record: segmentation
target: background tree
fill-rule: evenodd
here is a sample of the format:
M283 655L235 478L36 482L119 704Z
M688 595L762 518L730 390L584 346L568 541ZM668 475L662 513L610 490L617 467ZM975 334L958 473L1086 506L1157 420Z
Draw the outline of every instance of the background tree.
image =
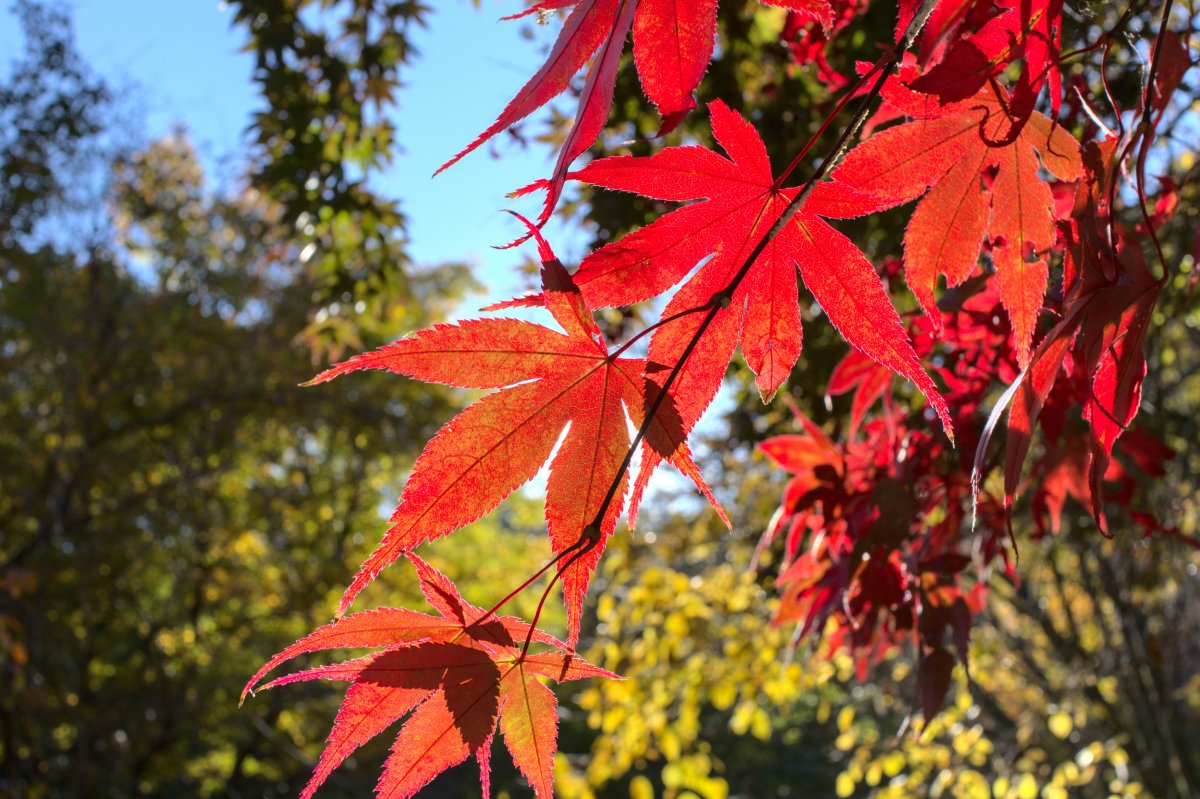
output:
M317 350L336 356L346 346L363 347L362 334L385 335L413 327L403 310L420 298L421 288L407 282L412 265L407 253L405 219L396 200L379 194L371 180L394 159L398 145L396 128L389 111L394 108L405 65L416 54L411 43L411 30L423 24L430 7L415 0L334 0L234 0L234 23L245 29L255 62L253 77L264 103L250 125L253 139L246 176L248 184L276 206L280 223L300 247L299 256L315 279L309 334Z
M0 340L0 773L0 793L7 796L285 796L297 794L321 745L328 696L297 707L284 696L238 711L237 690L261 660L252 638L278 648L326 616L330 595L368 545L362 532L378 526L380 497L394 493L419 441L461 400L450 392L367 383L348 396L295 388L313 372L309 343L330 341L304 333L331 296L346 304L322 260L303 257L315 234L295 227L295 214L311 213L339 231L333 252L370 254L354 237L359 212L313 194L304 210L291 209L255 176L230 188L209 184L185 131L148 143L114 123L127 112L74 50L69 17L55 5L19 4L27 48L0 89ZM364 341L382 341L382 331L439 321L474 284L460 265L421 269L400 258L402 238L395 215L363 223L391 250L373 255L404 280L404 292L387 291L387 314L355 329ZM454 549L435 561L457 580L499 593L498 576L527 559L531 511L518 500L510 513L478 529L478 546L503 552L480 571L469 552ZM364 773L336 778L330 792L354 797L369 791L375 778ZM377 591L417 600L415 585L397 584ZM329 160L308 152L305 167L324 175ZM322 111L331 128L354 98Z

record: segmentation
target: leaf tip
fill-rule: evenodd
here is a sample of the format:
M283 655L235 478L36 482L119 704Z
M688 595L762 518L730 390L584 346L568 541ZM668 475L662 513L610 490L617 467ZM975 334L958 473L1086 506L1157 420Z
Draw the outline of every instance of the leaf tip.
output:
M346 363L336 365L324 370L308 380L299 384L299 387L310 387L325 383L330 381L342 374L345 370Z

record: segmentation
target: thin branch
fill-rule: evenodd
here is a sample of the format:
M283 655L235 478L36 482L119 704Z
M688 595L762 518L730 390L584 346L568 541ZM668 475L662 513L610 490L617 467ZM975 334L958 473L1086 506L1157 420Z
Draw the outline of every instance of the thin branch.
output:
M590 529L598 530L624 480L635 454L682 369L719 312L730 304L737 288L749 273L754 263L770 244L784 229L796 212L800 210L818 184L840 160L864 124L872 105L892 72L900 63L905 52L909 49L935 7L937 0L924 0L918 12L910 22L887 66L881 73L830 151L800 188L779 218L747 256L741 267L727 285L710 300L710 308L655 396L594 518L581 534L581 538L587 538Z
M476 624L490 617L502 606L525 589L570 553L567 563L557 566L553 577L542 593L523 648L523 656L528 650L543 608L552 588L570 567L599 544L604 520L626 478L634 457L690 356L694 352L718 313L730 305L734 294L759 257L799 211L818 185L847 152L851 142L861 130L885 83L914 42L936 5L937 0L924 0L884 68L877 64L860 79L860 83L878 72L878 76L833 146L804 183L776 221L747 256L739 269L724 288L712 296L707 304L666 317L653 326L660 326L688 314L706 310L705 316L653 399L593 519L584 527L576 541L559 553L537 572L477 620ZM837 106L784 173L784 177L792 171L853 95L852 90ZM648 331L643 331L609 357L616 357Z
M1163 8L1159 31L1155 41L1143 99L1142 118L1139 130L1142 139L1136 161L1135 175L1138 205L1142 215L1146 231L1150 238L1162 268L1162 273L1159 280L1159 286L1164 286L1169 279L1170 273L1164 253L1148 209L1145 187L1145 174L1146 162L1153 139L1155 124L1151 119L1156 79L1162 48L1168 28L1173 0L1167 0Z

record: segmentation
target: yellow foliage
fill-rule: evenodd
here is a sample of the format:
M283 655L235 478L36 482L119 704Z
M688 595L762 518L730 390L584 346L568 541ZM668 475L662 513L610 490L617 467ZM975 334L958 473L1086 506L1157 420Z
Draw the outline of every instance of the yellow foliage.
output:
M1066 739L1071 733L1073 729L1073 723L1070 715L1064 712L1060 711L1050 717L1048 721L1049 728L1054 735L1061 739Z
M590 727L604 733L595 740L585 771L590 791L634 772L631 788L644 794L651 786L642 773L658 768L666 799L679 799L690 794L706 799L725 799L730 787L719 775L723 767L701 736L702 717L715 711L725 713L729 731L767 742L777 733L773 721L786 714L786 709L833 675L833 668L811 669L787 662L791 632L771 626L776 598L755 581L744 565L721 561L703 570L702 578L633 550L637 544L617 537L610 546L599 579L610 580L596 605L596 619L604 641L587 653L589 659L628 678L622 681L596 681L585 684L577 699ZM692 538L686 557L700 560L717 552ZM564 797L586 797L582 790L569 786L559 789Z
M653 787L649 780L644 776L638 775L631 781L630 788L630 799L654 799L654 792Z

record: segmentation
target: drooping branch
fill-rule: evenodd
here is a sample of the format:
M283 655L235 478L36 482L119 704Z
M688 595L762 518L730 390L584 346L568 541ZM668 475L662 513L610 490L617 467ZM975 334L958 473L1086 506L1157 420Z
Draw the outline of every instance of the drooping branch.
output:
M818 183L827 176L844 154L865 123L872 106L890 75L900 63L905 52L910 48L937 4L937 0L925 0L907 27L893 54L887 60L887 67L883 69L833 146L802 186L778 219L746 257L738 270L722 291L713 296L704 318L660 387L634 437L618 472L593 520L581 534L581 538L586 538L588 529L594 527L598 530L600 522L608 511L640 445L688 359L698 345L719 311L731 302L735 291L750 271L756 260L778 236L811 195ZM865 75L849 89L848 95L852 95L864 80Z

